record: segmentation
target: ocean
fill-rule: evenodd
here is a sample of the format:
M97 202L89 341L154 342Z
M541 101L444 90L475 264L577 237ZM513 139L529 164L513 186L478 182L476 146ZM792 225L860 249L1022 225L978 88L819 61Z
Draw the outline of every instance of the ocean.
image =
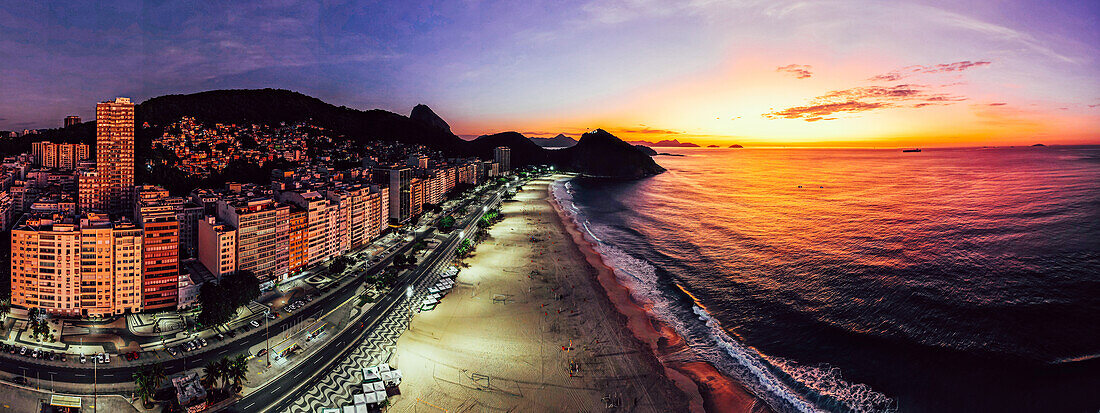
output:
M1100 147L1055 147L927 149L920 153L865 149L669 149L683 157L655 156L668 173L633 182L578 178L555 185L555 197L586 232L606 262L649 310L684 336L691 348L672 357L706 361L738 380L778 411L881 411L932 412L1017 411L1097 412L1100 408Z

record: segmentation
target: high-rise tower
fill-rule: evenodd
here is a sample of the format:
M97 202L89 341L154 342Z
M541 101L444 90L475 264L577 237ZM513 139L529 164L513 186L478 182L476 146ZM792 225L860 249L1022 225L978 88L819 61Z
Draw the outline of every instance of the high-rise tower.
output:
M98 103L96 109L96 124L97 134L96 157L97 172L105 187L104 196L110 213L128 216L133 212L134 170L134 104L127 98L117 98L112 101Z

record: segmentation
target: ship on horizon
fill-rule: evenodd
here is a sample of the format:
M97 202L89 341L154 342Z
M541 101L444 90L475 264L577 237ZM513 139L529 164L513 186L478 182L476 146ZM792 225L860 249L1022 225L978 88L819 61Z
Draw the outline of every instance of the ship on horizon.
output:
M904 149L903 152L921 152L921 149L919 148L916 148L912 149Z

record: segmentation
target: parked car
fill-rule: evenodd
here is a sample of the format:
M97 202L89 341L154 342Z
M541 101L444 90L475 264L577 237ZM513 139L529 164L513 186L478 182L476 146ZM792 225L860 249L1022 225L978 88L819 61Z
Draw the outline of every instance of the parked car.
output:
M203 338L200 338L199 340L201 344L202 347L206 347L208 344L207 340Z
M266 355L268 351L265 347L264 349L261 349L257 352L256 357L262 357Z
M27 385L27 379L22 376L18 376L13 378L13 383L20 385Z
M178 352L175 347L169 347L164 350L167 352L172 356L174 357L178 355Z
M220 333L215 336L217 340L221 341L225 340L225 335L224 335Z
M80 354L79 359L79 360L81 364L85 364L87 360L87 358L85 354Z
M65 353L61 353L60 356L60 361L65 362L67 362L67 354Z
M255 321L257 320L253 320L248 324L255 328L260 326L259 322Z

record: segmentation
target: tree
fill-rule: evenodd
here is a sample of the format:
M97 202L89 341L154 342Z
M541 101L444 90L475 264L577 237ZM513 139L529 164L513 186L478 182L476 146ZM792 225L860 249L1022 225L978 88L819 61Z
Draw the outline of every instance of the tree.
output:
M238 271L224 276L221 284L229 294L230 300L234 310L249 303L259 297L260 293L260 281L251 271Z
M155 395L157 388L152 379L145 370L142 370L137 372L133 373L133 377L135 385L135 395L141 399L144 407L149 410L153 407L151 402Z
M247 379L248 367L247 360L243 354L238 354L236 358L230 362L230 366L227 377L232 383L232 389L233 393L239 393L243 388L243 382Z
M236 313L239 307L246 305L260 296L259 279L249 271L239 271L224 276L220 284L210 282L204 283L200 289L200 295L199 300L202 306L202 310L198 318L199 323L206 327L210 327L227 323Z
M216 283L210 282L206 282L200 288L199 300L201 305L201 311L198 318L198 323L206 327L211 327L227 323L235 313L236 307L234 307L227 296L228 294L222 286Z
M219 378L222 382L222 387L227 387L231 378L231 370L233 363L228 357L224 357L215 362L217 365L217 370L219 373Z
M440 219L439 224L439 229L444 232L448 232L453 229L456 222L456 219L452 216L448 215Z
M335 274L342 274L346 270L347 266L342 260L336 259L329 265L328 269L330 273Z
M201 382L207 389L212 390L216 385L221 375L220 367L217 361L212 360L206 364L206 365L203 369L203 375L201 379Z
M154 388L159 388L161 384L163 384L167 377L166 371L162 363L156 363L158 364L151 365L147 373L149 378L151 379L154 384Z

